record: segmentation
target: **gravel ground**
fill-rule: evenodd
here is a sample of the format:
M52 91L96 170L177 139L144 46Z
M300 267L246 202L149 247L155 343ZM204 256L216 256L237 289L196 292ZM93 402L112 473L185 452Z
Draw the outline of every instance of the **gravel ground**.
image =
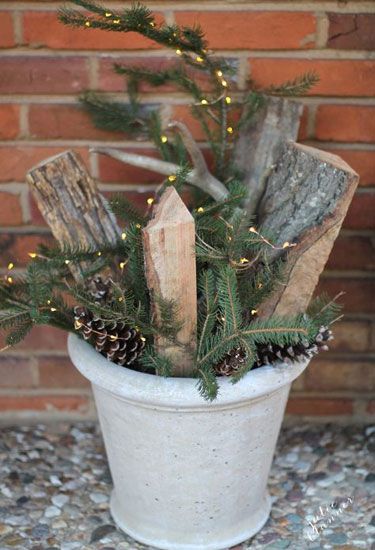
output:
M15 548L21 550L104 550L143 549L147 548L117 530L109 514L108 505L111 483L101 437L96 424L78 423L47 426L4 428L0 441L0 550ZM270 549L312 550L325 549L371 549L375 527L375 473L371 473L375 448L375 427L365 426L302 425L283 429L281 435L269 482L273 505L271 517L264 528L254 538L234 548L238 550L265 548Z

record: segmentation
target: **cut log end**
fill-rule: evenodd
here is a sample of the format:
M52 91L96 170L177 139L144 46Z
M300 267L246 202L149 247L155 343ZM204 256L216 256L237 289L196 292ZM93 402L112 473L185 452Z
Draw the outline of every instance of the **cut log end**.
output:
M259 214L262 229L275 237L278 243L289 242L297 243L288 256L284 283L257 308L260 317L267 318L271 315L292 315L305 311L309 303L337 236L360 178L344 161L335 155L289 141L284 145L277 163L267 181L267 187L261 202ZM269 256L274 260L281 251L273 251Z

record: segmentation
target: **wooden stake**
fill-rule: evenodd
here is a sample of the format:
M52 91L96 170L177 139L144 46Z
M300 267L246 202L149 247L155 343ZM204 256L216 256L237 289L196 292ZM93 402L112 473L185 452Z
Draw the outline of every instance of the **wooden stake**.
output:
M152 307L157 320L159 313L155 297L160 296L165 299L174 301L178 308L178 320L182 321L183 325L177 336L177 340L180 345L174 345L160 337L156 338L155 344L158 351L171 359L174 365L174 376L188 377L194 369L192 353L196 346L197 302L195 251L195 226L193 218L174 188L170 187L164 193L160 201L155 208L154 217L143 230L143 237L146 277L151 297Z
M47 159L30 170L25 178L30 185L32 193L43 216L50 227L54 236L60 245L79 246L85 247L92 246L99 246L107 242L114 242L120 237L120 230L113 215L109 212L104 199L100 194L94 181L88 173L80 157L72 151L68 151ZM71 272L78 281L80 277L80 270L76 268Z

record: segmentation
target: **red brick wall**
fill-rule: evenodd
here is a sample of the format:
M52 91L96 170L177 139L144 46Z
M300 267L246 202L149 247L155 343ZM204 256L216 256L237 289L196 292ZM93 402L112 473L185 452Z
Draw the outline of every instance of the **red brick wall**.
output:
M371 383L374 379L373 359L375 350L374 300L375 152L375 62L370 50L375 46L375 8L373 2L324 2L314 1L242 2L208 1L173 2L161 0L155 7L161 19L188 24L199 21L205 29L212 47L231 58L237 64L237 87L242 90L249 74L262 84L277 83L315 68L322 80L303 100L305 109L300 141L340 154L361 176L361 182L321 282L321 288L332 293L345 289L346 320L337 326L333 350L315 360L304 377L296 382L289 406L289 413L302 415L366 417L371 412ZM151 145L123 141L120 135L94 129L87 116L77 108L76 94L87 87L104 89L117 94L122 91L122 80L109 70L114 60L144 61L155 66L164 64L169 54L148 41L137 36L71 30L60 25L55 17L59 2L0 2L0 243L2 267L12 260L20 270L39 240L49 239L48 231L31 200L24 180L26 171L35 163L69 147L79 151L106 191L125 190L144 203L146 189L159 180L152 173L125 167L116 161L89 153L89 147L104 142L134 150L149 150ZM66 357L65 335L54 330L38 328L18 348L0 354L0 409L10 416L21 411L30 418L30 410L48 417L62 411L66 414L86 416L92 411L88 384L74 371ZM143 96L145 102L162 102L164 117L187 116L186 98L167 89L153 95L145 88Z

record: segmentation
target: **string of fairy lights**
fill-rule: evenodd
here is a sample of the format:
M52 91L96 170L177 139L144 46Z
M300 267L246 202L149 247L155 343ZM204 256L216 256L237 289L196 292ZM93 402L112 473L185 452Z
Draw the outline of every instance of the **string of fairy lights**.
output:
M74 328L77 330L83 328L105 338L109 338L112 342L125 340L126 342L127 338L120 337L116 334L109 335L107 331L103 332L98 331L89 326L79 319L75 319L74 324ZM253 226L251 226L248 231L258 236L260 241L266 244L275 250L282 250L296 246L296 243L284 242L282 246L278 246L274 244L266 238ZM248 269L255 263L258 258L258 255L252 260L242 256L238 262L231 261L231 264L237 269ZM8 263L7 268L7 272L4 278L9 285L13 284L14 280L11 273L15 266L14 261ZM41 307L40 310L48 309L52 313L57 312L58 308L54 307L52 302L49 298L46 305ZM43 258L45 257L35 252L29 252L28 254L31 259ZM127 260L119 263L120 270L123 271L127 264ZM124 240L128 237L124 230L121 234L121 239ZM258 311L257 309L251 309L251 314L254 318ZM71 260L65 258L64 263L68 266L71 262ZM124 296L120 296L116 299L120 302L124 301ZM204 213L204 208L200 207L197 209L200 213ZM99 257L103 254L100 250L95 253ZM3 351L9 348L9 344L0 350ZM259 282L257 286L260 289L263 285ZM139 327L135 326L134 329L139 333ZM136 224L137 228L141 228L141 224ZM140 336L143 341L147 340L142 336ZM225 321L225 317L220 320Z

